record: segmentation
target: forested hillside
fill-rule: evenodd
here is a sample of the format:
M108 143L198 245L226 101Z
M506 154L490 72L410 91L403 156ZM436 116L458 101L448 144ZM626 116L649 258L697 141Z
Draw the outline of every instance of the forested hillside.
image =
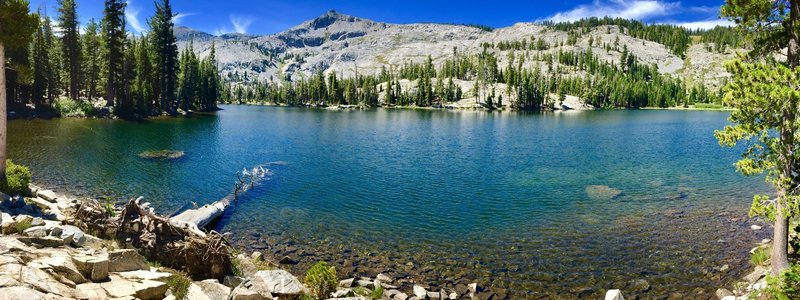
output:
M192 42L194 51L201 56L208 55L211 45L216 45L223 81L222 102L253 102L292 105L388 105L445 107L445 106L530 109L559 108L564 100L571 99L599 108L664 107L690 105L696 103L719 103L719 89L729 75L724 71L723 63L734 56L736 50L748 47L747 41L739 38L735 29L720 27L710 30L692 30L670 25L657 25L622 19L596 18L567 23L519 23L511 27L494 29L478 25L426 24L386 24L331 11L284 32L269 36L225 35L217 37L184 27L177 28L180 47L187 47Z

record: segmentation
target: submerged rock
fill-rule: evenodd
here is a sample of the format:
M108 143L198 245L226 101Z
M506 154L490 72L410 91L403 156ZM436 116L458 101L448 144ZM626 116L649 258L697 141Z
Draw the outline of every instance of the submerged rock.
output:
M151 151L145 151L138 154L139 157L146 159L172 160L180 158L186 155L184 151L170 150L153 150Z
M417 285L414 285L413 287L413 291L414 295L418 298L425 299L426 296L427 298L427 290L421 286Z
M613 290L608 290L606 294L604 299L607 300L624 300L624 298L622 295L621 291L618 289L611 289Z
M718 299L722 299L725 297L734 295L731 291L723 288L719 288L721 289L717 289L715 293Z
M592 185L586 187L586 192L589 198L593 200L610 200L615 198L619 196L622 192L621 190L613 188L603 185Z
M646 292L650 290L651 286L648 281L647 281L643 279L639 279L632 282L632 290L639 292Z

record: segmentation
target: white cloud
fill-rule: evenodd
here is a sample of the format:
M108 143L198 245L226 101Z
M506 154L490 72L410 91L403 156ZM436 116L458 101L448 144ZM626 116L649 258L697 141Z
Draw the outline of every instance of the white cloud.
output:
M724 19L718 19L714 20L710 20L689 22L683 22L669 23L671 24L683 27L689 29L702 29L706 30L716 28L714 27L720 26L727 27L736 25L734 23L728 20Z
M241 16L237 16L231 15L230 18L231 22L234 27L235 32L242 34L247 33L247 29L253 22L255 20L249 17Z
M557 22L569 22L591 17L607 17L631 19L635 19L639 20L654 17L670 15L680 9L680 2L669 2L654 0L611 0L607 1L595 0L590 4L581 5L571 10L557 13L545 20Z
M176 25L181 23L184 18L191 16L196 15L195 13L178 13L173 17L173 21Z
M132 1L128 0L127 3L127 7L125 10L125 17L127 22L130 26L137 33L142 33L148 30L146 29L138 18L138 14L140 13L140 9L132 5Z
M254 19L250 17L237 15L230 15L229 17L233 30L226 26L223 26L215 30L214 34L218 36L221 35L234 32L242 34L246 34L249 27L254 21Z

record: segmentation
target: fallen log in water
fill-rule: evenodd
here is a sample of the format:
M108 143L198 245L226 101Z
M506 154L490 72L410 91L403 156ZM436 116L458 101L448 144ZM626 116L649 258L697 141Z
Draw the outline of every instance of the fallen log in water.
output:
M245 170L237 175L238 180L232 193L212 204L182 212L171 218L157 215L148 203L142 201L142 197L129 201L119 213L102 205L97 200L86 200L77 208L74 223L104 237L114 237L122 243L140 250L148 259L159 262L166 266L185 271L193 278L197 280L212 278L220 279L231 271L231 264L229 247L225 236L214 231L206 232L200 230L225 212L239 196L267 178L269 171L261 166L257 166L251 170Z
M235 185L233 192L220 200L203 206L198 208L186 210L170 218L170 222L179 226L188 226L192 230L202 234L201 228L205 228L209 224L221 216L233 203L238 197L246 192L265 179L269 176L270 171L259 165L250 170L245 170L237 175L239 180Z

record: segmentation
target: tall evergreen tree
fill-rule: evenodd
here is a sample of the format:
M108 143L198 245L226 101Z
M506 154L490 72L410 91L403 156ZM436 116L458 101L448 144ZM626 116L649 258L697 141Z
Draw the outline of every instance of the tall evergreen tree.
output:
M740 26L755 35L754 49L748 53L747 60L733 62L727 66L733 77L726 89L725 101L737 109L731 114L730 121L735 124L715 133L721 145L734 147L738 142L747 146L743 159L736 164L737 170L746 175L760 174L766 172L768 180L776 189L776 197L755 196L751 214L763 215L774 221L773 242L771 260L773 274L777 275L789 268L788 249L789 219L800 214L800 139L797 134L800 130L800 106L798 68L800 63L800 0L727 0L722 9L722 14L732 19ZM786 60L778 61L773 56L786 48Z
M48 51L42 26L36 26L36 30L33 37L33 41L31 49L31 56L30 60L32 64L33 78L31 95L31 99L34 105L38 105L44 102L47 92L48 83L47 82L48 76L47 72L49 67Z
M199 63L195 54L194 53L193 44L191 41L189 45L182 53L179 60L180 66L178 97L178 106L185 112L195 109L198 97L200 84L199 75Z
M220 78L218 68L218 63L216 57L216 50L215 43L212 41L210 52L204 61L204 76L207 83L207 87L205 95L205 104L202 110L212 110L217 108L217 102L220 98L221 79Z
M29 2L25 0L4 0L0 2L0 183L6 182L6 145L7 123L6 62L6 46L10 49L27 46L38 23L38 16L29 13Z
M79 42L80 38L78 17L76 11L76 4L75 0L59 0L59 26L62 30L61 35L61 40L62 56L64 60L66 72L68 79L68 94L71 99L79 100L79 95L81 75L81 46Z
M58 46L59 42L53 30L51 19L49 17L45 17L43 26L44 42L44 47L46 48L47 58L47 62L44 66L47 79L47 100L46 104L49 105L60 95L61 89L61 48Z
M82 45L83 53L82 57L83 87L87 97L90 101L96 98L100 79L101 71L103 68L102 41L100 35L101 29L93 18L86 24L85 32L82 36Z
M156 4L156 12L154 16L150 21L151 33L151 38L155 48L155 55L159 88L157 96L161 110L169 113L174 114L177 107L176 95L177 87L177 74L179 70L178 59L178 50L174 33L173 12L169 0L162 0Z
M119 0L106 0L102 25L103 31L103 37L106 53L106 96L107 106L114 106L115 100L122 90L124 52L125 34L125 18L124 14L126 2Z
M153 90L153 73L151 45L147 43L145 39L141 39L141 41L135 52L136 58L135 72L136 76L133 85L132 83L133 92L133 96L136 113L142 116L147 116L151 114L153 104L152 100L155 94Z

